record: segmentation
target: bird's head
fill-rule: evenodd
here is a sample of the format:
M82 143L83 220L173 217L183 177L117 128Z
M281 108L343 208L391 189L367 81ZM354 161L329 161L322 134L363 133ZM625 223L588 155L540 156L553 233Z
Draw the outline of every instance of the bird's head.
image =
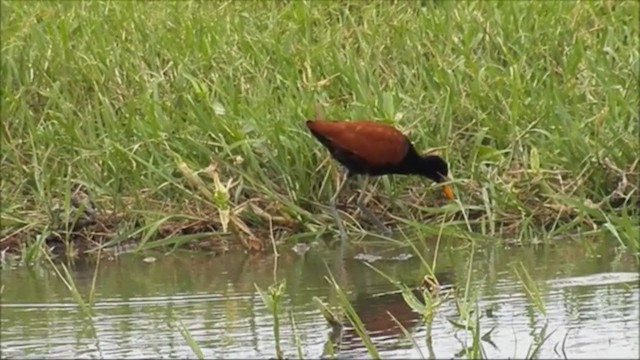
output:
M449 174L448 165L446 161L439 156L435 155L426 155L421 157L423 161L422 171L422 175L438 183L442 183L449 180ZM452 200L454 196L452 188L448 185L444 183L442 190L444 195L447 199Z

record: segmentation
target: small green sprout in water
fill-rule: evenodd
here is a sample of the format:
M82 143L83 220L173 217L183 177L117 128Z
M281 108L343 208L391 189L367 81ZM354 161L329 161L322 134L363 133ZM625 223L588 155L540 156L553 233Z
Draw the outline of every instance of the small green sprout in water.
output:
M297 326L295 320L294 314L292 310L290 310L289 313L289 318L291 323L292 331L296 348L297 354L299 359L303 359L303 350L299 335Z
M347 318L362 341L369 355L373 359L380 359L380 356L376 347L368 334L362 321L351 304L347 296L331 274L326 278L336 293L338 298L339 304Z
M519 266L515 265L514 264L513 269L520 281L525 292L528 298L533 304L538 311L542 314L546 316L546 312L544 300L540 289L538 285L531 277L529 273L520 261Z
M471 332L472 338L472 343L469 345L456 337L463 347L455 356L466 356L467 358L474 359L488 358L483 345L484 342L488 343L495 348L497 348L496 344L491 339L491 335L495 328L495 326L485 333L481 335L481 324L480 320L482 317L480 313L477 300L476 300L474 309L469 309L467 313L460 312L460 308L467 308L466 306L462 306L457 305L460 317L467 320L463 323L458 322L451 319L447 319L449 323L458 329Z
M184 340L185 340L197 358L201 360L205 358L204 354L202 350L191 334L187 327L186 327L181 320L177 320L177 327Z
M343 326L342 322L337 317L319 297L314 296L312 300L325 319L330 325L332 328L332 335L329 339L325 344L324 348L323 355L328 355L331 359L335 359L335 351L334 347L333 338L341 338L342 334Z
M275 340L275 345L276 359L283 359L283 355L280 342L280 320L279 318L280 304L282 297L285 293L286 285L286 280L281 281L269 286L268 292L263 291L257 284L253 284L259 293L268 311L273 317L274 321L273 325L273 329Z
M93 320L94 313L93 306L95 302L96 284L98 273L100 266L100 257L101 253L99 252L97 262L95 266L91 285L88 296L88 301L85 301L83 297L80 293L76 285L72 275L67 266L63 262L59 265L62 269L62 273L58 268L48 253L44 252L47 260L54 270L57 276L63 283L70 292L74 300L80 308L81 312L84 316L85 324L85 329L88 329L90 334L96 341L99 350L100 347L96 329Z
M532 334L534 339L533 339L525 357L525 359L539 359L539 353L543 345L551 336L556 330L551 331L548 335L547 332L548 322L545 322L545 325L541 328L539 332L535 332ZM563 345L563 352L564 350L564 343Z

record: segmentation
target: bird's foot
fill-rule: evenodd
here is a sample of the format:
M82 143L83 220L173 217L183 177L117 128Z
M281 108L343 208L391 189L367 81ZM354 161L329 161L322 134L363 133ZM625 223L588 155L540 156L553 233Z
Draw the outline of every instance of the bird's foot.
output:
M389 228L385 226L381 229L383 234L387 237L391 237L393 235L393 231Z

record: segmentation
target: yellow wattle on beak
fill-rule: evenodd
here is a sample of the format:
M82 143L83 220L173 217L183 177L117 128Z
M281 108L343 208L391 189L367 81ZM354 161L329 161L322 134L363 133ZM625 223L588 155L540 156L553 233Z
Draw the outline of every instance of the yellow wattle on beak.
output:
M454 194L452 188L448 185L444 185L442 189L443 192L445 197L450 200L453 200L454 198Z

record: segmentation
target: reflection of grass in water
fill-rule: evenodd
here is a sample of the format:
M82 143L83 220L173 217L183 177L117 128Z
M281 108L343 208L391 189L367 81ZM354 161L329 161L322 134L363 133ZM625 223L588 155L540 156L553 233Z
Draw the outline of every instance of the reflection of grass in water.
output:
M414 311L420 315L424 322L426 331L425 340L426 346L430 356L426 356L411 334L402 323L389 312L387 314L420 353L423 358L431 358L435 356L432 343L431 328L436 311L441 304L449 298L450 292L442 294L440 290L440 285L436 277L427 275L417 291L395 280L370 264L365 264L388 280L399 289L406 304ZM466 306L471 302L467 297L469 293L465 291L465 296L462 300L455 298L456 304L461 321L448 320L455 327L472 333L472 343L469 347L463 342L463 350L456 355L471 358L487 358L482 346L483 341L491 343L490 336L492 329L484 334L480 333L480 317L476 302L476 309ZM367 351L372 358L380 358L373 339L368 335L366 328L362 321L352 306L347 297L332 276L329 280L338 295L339 306L353 328L362 341ZM319 305L328 321L334 328L341 325L335 316L318 300ZM416 293L420 294L422 299L418 299Z
M93 305L95 302L95 294L96 282L100 265L100 258L99 253L94 269L91 286L86 301L80 293L68 268L63 262L59 262L57 266L46 251L42 251L43 256L45 256L50 265L54 270L57 276L69 291L73 299L81 310L80 312L83 316L85 328L90 330L89 333L96 341L96 347L102 358L102 352L99 339L93 321L94 321L93 316L94 316Z
M77 288L74 280L66 265L62 262L59 262L57 266L47 252L42 252L56 273L58 278L61 280L72 296L75 302L76 302L87 319L91 321L94 314L92 307L95 301L95 288L100 262L100 258L99 256L95 267L91 286L89 290L88 298L85 302L85 300Z
M89 233L62 234L57 238L76 241L80 252L101 242L113 246L134 240L140 248L195 246L224 247L224 242L260 251L274 227L313 237L335 226L325 206L335 187L326 154L302 126L319 103L330 118L369 118L394 124L410 135L419 148L435 147L450 162L459 203L428 207L440 195L421 179L410 177L383 178L369 206L388 220L427 234L434 223L445 222L444 237L463 237L468 228L487 237L515 237L524 243L588 229L609 234L635 252L640 248L637 219L631 212L638 201L638 83L638 2L419 2L324 4L309 2L176 2L160 8L144 2L2 2L2 94L2 126L1 238L3 247L43 246L42 242L29 242L54 222L54 199L61 199L64 220L82 221L84 211L68 212L71 182L85 184L96 206L95 223L85 226ZM343 216L349 233L360 233L356 217ZM218 183L209 178L210 164L217 164Z
M482 327L482 319L486 314L479 308L478 295L472 280L473 267L476 242L471 238L469 256L466 266L466 278L461 288L456 288L450 292L446 292L444 298L441 292L437 291L440 287L435 271L429 265L412 242L408 242L414 253L421 261L423 266L427 271L423 284L428 286L421 291L422 297L420 301L416 295L421 293L414 291L367 262L367 266L375 271L397 287L401 291L405 302L424 319L426 332L426 347L429 352L427 358L435 358L431 341L431 325L435 314L439 306L445 301L453 300L457 311L457 319L447 318L448 322L455 328L468 332L471 336L470 343L457 337L463 348L455 355L470 358L487 358L486 343L497 349L497 347L490 337L497 328L486 329ZM520 263L520 267L514 269L523 286L523 290L538 311L545 315L545 307L540 288L530 275L524 265ZM545 342L549 339L555 330L548 333L546 324L542 328L533 332L533 339L527 351L526 358L536 358ZM425 355L406 329L393 315L389 314L402 331L413 343L424 359ZM561 346L563 355L566 344L566 334ZM433 266L438 255L436 246ZM559 348L560 344L556 344L555 349ZM427 292L427 288L435 290Z

